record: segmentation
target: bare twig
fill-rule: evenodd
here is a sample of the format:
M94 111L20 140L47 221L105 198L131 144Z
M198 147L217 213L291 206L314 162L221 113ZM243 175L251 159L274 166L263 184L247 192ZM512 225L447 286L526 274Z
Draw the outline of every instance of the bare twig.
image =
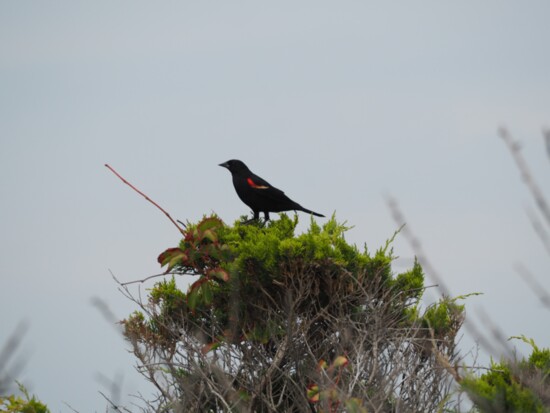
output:
M100 372L97 372L95 375L97 381L104 387L109 389L111 397L113 404L118 405L120 404L121 394L122 390L123 374L119 373L115 374L114 380L109 378Z
M23 368L25 360L19 357L12 362L9 361L14 355L28 329L29 326L27 321L22 321L17 326L15 330L0 350L0 395L7 391L13 380L15 374ZM7 366L11 364L11 368Z
M119 319L116 316L112 311L106 301L96 296L91 298L91 304L100 312L103 317L118 333L122 333L123 331L119 323Z
M543 134L545 141L547 152L547 154L550 160L550 129L544 129L543 132Z
M65 402L62 403L65 404L69 409L75 413L80 413L80 412L67 403Z
M532 175L528 165L521 153L521 149L519 144L513 138L505 128L499 128L499 135L507 145L521 174L522 179L529 189L538 207L545 219L547 225L550 225L550 208L540 188Z
M447 296L451 296L442 278L431 264L426 255L422 247L420 240L414 235L409 226L404 225L405 221L404 215L400 209L396 200L392 197L386 195L386 202L392 214L394 221L401 226L400 231L409 242L417 259L421 265L436 283L443 294Z
M173 273L175 272L167 272L156 274L151 275L142 279L139 279L126 282L122 282L115 276L113 272L109 269L109 273L110 273L115 282L121 286L126 286L131 284L140 283L140 284L145 282L153 278L160 277L168 275L198 275L196 274L191 272L187 273L181 272ZM93 302L95 303L93 304L97 306L97 302Z
M548 233L543 224L531 208L527 208L526 211L533 228L536 233L543 244L548 254L550 255L550 237Z
M18 324L13 334L9 338L0 351L0 371L6 365L8 360L17 348L21 342L22 338L26 333L28 329L28 322L24 321Z
M153 278L165 276L170 275L197 275L197 274L190 272L186 273L182 272L167 272L163 273L151 275L142 279L135 280L126 282L122 282L116 281L122 286L124 286L137 283L143 283Z
M516 264L516 270L525 281L531 289L535 295L537 295L542 304L548 309L550 309L550 294L545 288L542 284L540 284L527 268L521 264Z
M106 396L103 392L99 391L97 392L108 402L115 411L123 411L128 413L132 413L132 412L123 406L121 406L117 405Z
M503 373L506 371L501 369L496 369L492 367L479 366L475 365L471 366L463 365L458 365L460 366L455 366L459 369L481 370Z
M286 355L288 348L289 341L289 337L285 336L279 344L277 351L275 355L271 364L264 374L262 379L259 384L258 388L255 394L253 395L251 405L253 405L253 401L260 396L264 389L264 388L269 381L272 380L272 376L277 369L279 369L281 363Z
M508 358L513 358L513 350L508 344L507 338L506 336L496 323L494 323L490 317L483 308L479 308L477 312L478 316L483 323L484 327L488 328L488 332L492 337L492 343L495 343L495 345L500 345L500 347L503 351L505 356ZM502 354L502 352L497 352L493 354Z
M136 283L144 283L144 282L149 280L150 279L167 275L169 275L172 273L159 273L161 274L156 274L146 277L142 279L136 280L120 283L120 285L124 286Z
M184 231L170 215L170 214L166 211L154 201L141 191L139 190L124 178L108 164L104 165L110 170L120 179L127 185L131 187L135 191L144 197L148 201L158 208L162 212L166 215L166 216L178 229L181 234L185 236Z
M426 255L419 240L412 232L408 225L402 227L402 233L409 242L415 255L422 266L426 271L438 285L443 295L450 297L451 296L449 291L445 285L442 278L431 264ZM491 340L487 339L475 325L473 322L465 322L464 326L477 341L484 347L494 354L496 354L496 349ZM394 198L387 196L386 200L395 222L399 225L403 225L405 218L397 202ZM495 325L487 318L487 322L489 326Z
M231 412L232 410L231 406L227 403L224 397L218 392L216 390L212 382L207 380L207 384L212 394L216 396L217 400L219 400L221 404L225 407L226 411Z

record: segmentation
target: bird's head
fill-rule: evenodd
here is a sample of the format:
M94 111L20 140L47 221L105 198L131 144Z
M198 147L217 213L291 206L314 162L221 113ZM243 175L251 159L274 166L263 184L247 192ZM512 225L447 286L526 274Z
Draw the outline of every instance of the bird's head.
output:
M248 167L242 162L243 161L232 159L234 160L229 160L223 163L219 164L219 166L227 168L232 174L237 173L243 171L249 171Z

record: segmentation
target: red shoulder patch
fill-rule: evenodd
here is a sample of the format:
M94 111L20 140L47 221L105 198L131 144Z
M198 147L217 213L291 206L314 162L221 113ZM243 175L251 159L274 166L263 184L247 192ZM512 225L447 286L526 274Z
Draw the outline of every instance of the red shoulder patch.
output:
M270 187L266 186L258 185L250 178L247 178L247 183L248 183L250 187L257 189L267 189Z

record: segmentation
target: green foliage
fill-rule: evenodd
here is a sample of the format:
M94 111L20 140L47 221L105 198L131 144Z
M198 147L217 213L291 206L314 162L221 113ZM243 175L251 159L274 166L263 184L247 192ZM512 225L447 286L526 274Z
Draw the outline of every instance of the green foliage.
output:
M443 297L436 303L428 307L425 313L421 319L424 326L431 329L435 337L440 337L450 331L455 331L459 328L462 321L463 320L464 306L456 303L457 299L453 298Z
M41 403L33 394L32 398L25 387L20 383L18 383L19 389L25 398L13 395L5 397L0 396L0 412L13 413L50 413L50 411L45 404Z
M524 367L537 369L539 371L543 374L546 380L550 380L550 349L546 348L540 349L536 344L532 338L528 338L523 335L519 336L514 336L509 339L518 339L531 346L532 348L532 352L527 361L523 361L522 364ZM550 382L546 381L549 385Z
M541 413L545 412L542 404L532 392L529 388L523 386L512 372L510 366L505 363L492 363L490 371L476 378L467 378L463 380L462 385L466 390L478 409L482 412L523 412L527 413L534 412Z
M133 315L125 322L128 335L170 342L174 340L163 326L181 323L184 318L196 325L214 324L226 327L212 332L211 340L233 340L243 335L263 341L267 335L284 333L265 325L265 314L258 310L262 305L254 300L258 291L265 291L278 302L282 302L292 280L292 274L298 268L315 279L314 289L319 302L327 308L346 306L349 313L356 311L363 305L361 298L363 289L376 290L381 297L391 295L397 297L398 303L417 301L422 296L424 276L421 266L416 261L410 270L394 275L391 268L393 258L388 244L371 255L346 242L344 235L349 228L333 217L320 227L313 219L308 231L296 236L297 215L294 219L282 213L279 220L272 221L265 227L258 224L244 224L237 221L233 227L224 225L216 216L206 217L196 225L188 224L185 236L178 247L166 249L158 258L159 263L167 268L167 274L195 274L200 276L185 293L178 289L173 278L156 284L150 294L151 302L161 309L148 323L139 315ZM451 327L439 319L444 316L430 313L425 316L441 331ZM346 302L335 298L344 295L350 298ZM229 304L235 300L241 304L237 306ZM403 314L401 318L406 320L411 317ZM463 311L460 306L455 311Z
M397 291L404 291L409 298L414 298L418 299L422 296L424 289L424 274L422 268L416 259L412 269L403 273L397 275L392 282L393 287Z
M163 303L162 307L164 311L171 313L179 310L185 300L185 294L177 288L174 277L169 280L164 280L161 282L157 283L150 293L150 297L153 304Z
M532 339L528 339L524 336L513 337L519 339L532 346L533 350L529 358L518 361L505 360L498 363L492 362L489 372L478 376L472 375L463 380L462 385L480 412L538 412L542 413L550 411L550 349L539 349Z
M403 354L404 360L380 369L405 369L409 360L420 360L416 371L426 369L426 375L436 375L427 387L437 387L445 374L441 369L428 368L429 362L436 363L432 343L435 335L438 341L438 351L454 357L454 339L462 322L464 307L448 297L424 311L419 305L424 289L424 273L417 260L412 268L397 274L392 270L393 254L390 240L373 254L346 242L345 233L350 228L333 217L321 226L312 219L306 232L296 235L297 218L281 214L279 219L266 224L235 222L233 226L225 225L215 216L205 218L196 224L189 223L180 244L161 253L157 260L172 278L156 283L150 292L148 304L123 321L126 336L133 344L144 365L165 365L167 361L158 362L144 358L146 353L171 359L176 355L185 358L174 370L190 386L180 391L195 395L195 384L202 380L219 380L216 372L195 371L211 359L225 359L224 369L236 368L230 381L235 383L234 394L226 396L235 403L249 403L263 411L258 398L265 386L272 386L273 391L294 391L291 401L302 399L306 406L315 402L319 411L366 412L365 383L374 379L362 363L366 363L379 374L377 357L383 360L390 354ZM252 384L247 381L263 375L262 367L276 362L280 367L271 371L270 382ZM377 390L369 387L370 400L378 390L380 402L387 406L391 397L402 397L380 386ZM174 275L187 274L198 277L185 291L179 290ZM357 389L351 394L341 393L339 386L346 386L353 375ZM360 348L373 353L359 362L350 356ZM330 366L318 367L322 360L333 360ZM413 384L409 395L417 397ZM397 380L404 372L392 374ZM207 398L202 403L212 403L212 398ZM362 380L357 380L358 375L366 375ZM437 390L434 403L441 394ZM381 378L374 383L383 383L385 379ZM401 383L399 392L406 392ZM255 367L259 370L242 372Z
M542 349L535 348L533 351L528 360L528 364L536 369L540 370L548 381L550 378L550 349L546 348Z
M345 240L343 235L348 228L344 225L339 223L333 218L321 227L316 222L312 220L309 230L305 233L295 237L294 231L297 224L297 215L292 221L286 214L282 214L280 219L269 223L267 228L256 225L244 225L238 222L232 227L224 227L220 233L220 239L224 240L231 249L236 258L231 267L231 272L246 272L252 264L256 271L273 275L278 275L281 269L280 265L281 261L299 258L305 263L311 263L315 261L328 261L352 271L365 264L367 258L359 252L355 246L350 246Z

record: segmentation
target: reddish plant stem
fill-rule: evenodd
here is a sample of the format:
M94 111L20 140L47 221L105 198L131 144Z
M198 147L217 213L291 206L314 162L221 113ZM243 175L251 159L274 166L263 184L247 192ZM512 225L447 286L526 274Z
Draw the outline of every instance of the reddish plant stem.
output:
M178 229L181 234L185 236L184 230L182 229L170 215L170 214L166 211L154 201L145 194L139 190L124 178L115 170L109 165L105 163L105 166L127 185L131 187L135 191L144 197L144 198L155 206L166 215L166 216Z

